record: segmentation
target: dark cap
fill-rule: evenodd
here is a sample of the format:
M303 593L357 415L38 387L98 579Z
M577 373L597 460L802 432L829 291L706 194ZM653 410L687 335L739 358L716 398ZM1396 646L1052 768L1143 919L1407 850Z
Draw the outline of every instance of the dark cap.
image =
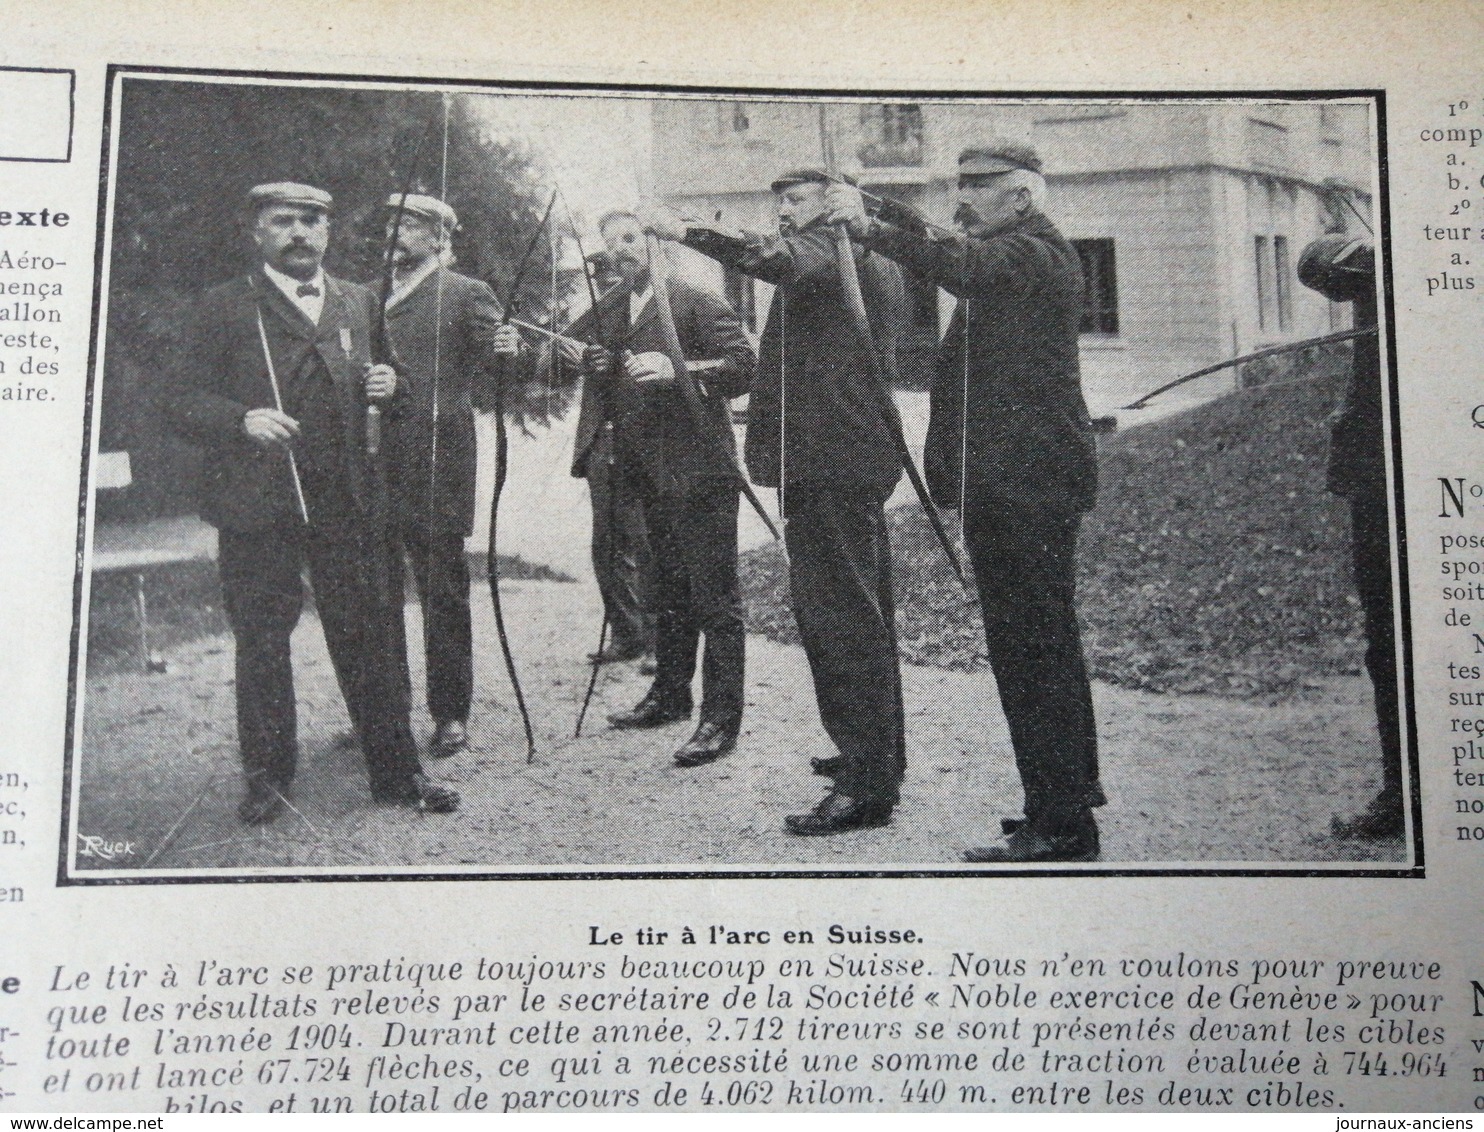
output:
M1374 251L1369 241L1345 234L1329 234L1316 239L1304 248L1298 261L1297 274L1300 282L1335 302L1351 302L1374 289Z
M1021 170L1039 174L1042 170L1042 161L1031 146L1006 140L995 140L983 146L968 148L961 152L958 159L958 175L963 176L990 176Z
M327 213L332 208L333 198L330 193L318 188L304 184L289 182L276 182L257 185L250 190L247 197L248 208L255 213L269 206L287 206L316 209Z
M781 175L773 181L770 187L774 193L780 193L786 188L809 183L829 184L837 181L845 184L856 185L855 179L845 174L834 176L823 170L815 168L809 168L790 171Z

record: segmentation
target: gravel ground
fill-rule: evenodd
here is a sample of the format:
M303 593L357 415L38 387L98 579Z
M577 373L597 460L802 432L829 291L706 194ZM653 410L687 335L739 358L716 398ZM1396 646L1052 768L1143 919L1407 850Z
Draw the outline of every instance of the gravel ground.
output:
M707 769L677 770L668 756L690 733L685 723L646 733L610 733L602 717L639 699L647 682L627 665L605 671L583 739L570 737L587 672L582 657L596 639L600 606L590 584L525 581L507 585L507 617L540 745L534 765L528 765L482 587L475 594L477 656L473 750L428 769L463 792L464 808L457 816L430 816L370 804L359 754L337 743L348 727L317 622L307 614L295 638L302 754L293 812L261 831L240 827L233 812L239 794L230 639L217 633L170 649L166 674L113 671L86 681L78 780L79 834L133 843L133 855L113 862L79 856L84 868L280 870L477 867L494 872L614 866L846 869L954 867L962 848L992 839L1001 815L1018 813L1019 789L989 674L907 665L904 670L910 760L902 804L891 827L828 838L799 840L781 832L782 816L811 807L823 783L806 772L809 756L829 753L801 650L756 636L749 638L748 716L738 752ZM1378 751L1365 680L1334 676L1278 703L1095 686L1109 806L1101 812L1105 867L1168 865L1405 860L1400 842L1370 847L1336 843L1327 836L1329 816L1361 807L1378 787Z

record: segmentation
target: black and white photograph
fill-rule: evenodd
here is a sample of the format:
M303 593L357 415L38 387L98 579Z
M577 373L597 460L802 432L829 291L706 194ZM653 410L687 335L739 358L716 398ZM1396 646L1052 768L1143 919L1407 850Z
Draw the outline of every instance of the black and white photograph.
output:
M1201 874L1422 875L1387 248L1383 96L1373 91L1069 95L541 86L116 68L109 75L87 443L81 502L61 883L335 878Z

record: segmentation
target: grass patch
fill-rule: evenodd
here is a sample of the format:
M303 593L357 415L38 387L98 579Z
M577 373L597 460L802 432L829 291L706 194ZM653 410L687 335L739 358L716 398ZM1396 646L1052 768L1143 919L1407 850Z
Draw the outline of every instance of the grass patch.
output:
M143 572L150 648L159 653L230 630L221 603L216 565L208 561L193 561L150 567ZM88 676L141 668L137 581L135 572L109 572L93 576L89 605L87 669ZM572 577L541 563L534 563L516 554L498 556L501 581L574 582ZM486 587L486 554L480 553L468 556L476 590ZM406 581L405 600L417 600L409 575ZM312 601L306 598L306 608L312 608Z
M1079 610L1090 667L1097 678L1129 688L1246 697L1291 697L1336 676L1362 672L1364 641L1360 608L1350 575L1347 507L1325 489L1329 418L1340 401L1348 370L1347 350L1328 351L1272 377L1273 385L1249 388L1155 423L1126 430L1101 440L1099 506L1085 519L1079 546ZM987 666L977 601L965 596L947 568L922 511L915 504L890 511L901 655L914 663L969 671ZM786 569L778 552L769 546L744 556L742 575L750 628L789 644L799 639L789 607Z

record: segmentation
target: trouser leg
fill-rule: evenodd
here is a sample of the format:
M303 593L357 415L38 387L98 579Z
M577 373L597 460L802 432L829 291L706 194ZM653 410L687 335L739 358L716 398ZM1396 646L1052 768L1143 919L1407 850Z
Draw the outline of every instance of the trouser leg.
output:
M288 527L244 535L221 531L219 539L218 565L224 606L234 637L238 739L243 767L248 779L259 779L285 789L294 780L297 760L296 706L289 639L301 612L303 600L301 531Z
M687 566L685 545L688 535L685 522L687 510L683 499L673 496L653 496L645 500L644 520L653 556L649 610L655 627L656 673L654 687L661 696L688 704L692 702L691 687L696 667L700 631L693 611L691 578Z
M1402 780L1402 756L1400 734L1400 705L1398 687L1391 569L1389 520L1384 491L1357 494L1350 499L1352 557L1354 578L1364 617L1366 640L1365 663L1371 681L1382 755L1383 787L1388 791L1400 791Z
M591 552L594 570L610 628L614 651L624 654L649 650L656 630L646 609L647 576L651 569L651 555L645 527L643 504L613 463L613 444L611 430L605 427L587 459L587 473L593 517Z
M418 530L406 527L402 538L411 560L422 610L428 710L436 722L467 721L471 710L473 686L472 635L469 574L463 536L459 532Z
M373 792L395 791L421 770L410 723L405 632L400 585L391 583L382 594L377 572L384 566L387 578L400 579L400 552L394 543L352 518L324 523L311 528L307 541L310 575L328 649L337 656L350 713L357 728Z
M883 623L888 635L887 655L892 658L891 683L894 694L893 714L895 722L895 752L892 764L897 783L904 777L906 764L905 727L905 715L895 614L892 558L884 511L879 509L873 520L882 552L876 555L878 604L883 613Z
M881 503L866 495L792 487L787 497L787 537L793 608L813 677L822 723L843 757L834 781L837 791L859 800L896 804L905 767L901 685L890 599L890 550Z
M699 719L735 730L740 726L744 703L745 663L745 619L737 573L737 521L740 493L732 482L719 480L701 482L686 496L681 550L689 583L691 624L704 636L705 648L702 670L703 692Z
M980 594L987 646L1024 790L1027 821L1051 833L1087 820L1089 809L1105 803L1099 779L1095 717L1075 606L1075 555L1080 516L1032 514L1022 510L982 507L969 510L966 535Z

